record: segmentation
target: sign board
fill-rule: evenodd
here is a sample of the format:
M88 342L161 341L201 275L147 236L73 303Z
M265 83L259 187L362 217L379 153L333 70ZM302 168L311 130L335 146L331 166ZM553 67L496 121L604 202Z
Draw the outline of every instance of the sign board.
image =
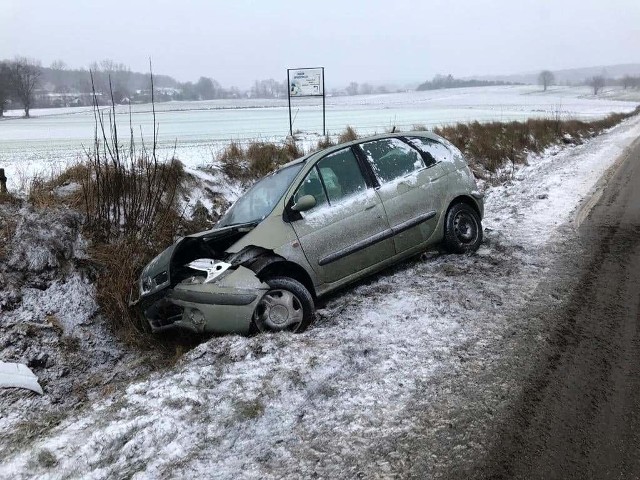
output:
M323 85L323 68L305 68L301 69L289 69L289 96L292 97L319 96L324 96Z

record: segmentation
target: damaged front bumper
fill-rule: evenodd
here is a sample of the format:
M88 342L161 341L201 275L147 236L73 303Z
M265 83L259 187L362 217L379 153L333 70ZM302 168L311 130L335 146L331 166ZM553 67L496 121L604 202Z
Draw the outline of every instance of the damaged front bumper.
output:
M176 328L181 328L197 333L249 333L253 313L260 300L269 287L258 279L254 273L246 267L239 266L233 269L229 269L219 276L202 283L192 283L187 280L177 284L172 288L167 288L151 293L143 293L139 298L130 302L132 306L136 306L141 309L154 332L158 332ZM142 283L137 287L144 292Z

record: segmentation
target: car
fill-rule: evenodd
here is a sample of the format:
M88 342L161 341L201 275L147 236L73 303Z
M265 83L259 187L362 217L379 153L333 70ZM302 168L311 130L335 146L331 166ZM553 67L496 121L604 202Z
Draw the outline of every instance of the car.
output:
M179 239L146 266L135 286L130 304L144 314L154 332L177 328L203 333L302 332L313 322L316 299L439 244L454 253L470 253L477 250L482 241L483 194L478 190L474 177L461 152L445 139L427 131L378 135L330 147L287 164L257 182L235 202L213 229Z

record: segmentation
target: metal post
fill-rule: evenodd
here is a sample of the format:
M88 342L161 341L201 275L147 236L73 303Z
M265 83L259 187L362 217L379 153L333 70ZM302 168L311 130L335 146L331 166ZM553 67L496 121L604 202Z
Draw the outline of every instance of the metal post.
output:
M326 136L326 115L325 98L326 94L325 90L324 73L324 67L322 67L322 81L323 101L323 135Z
M5 170L0 168L0 193L3 194L7 193L7 189L6 185L7 181L7 177L5 175Z
M290 71L291 70L287 69L287 83L288 105L289 114L290 132L290 136L293 137L292 123L291 106L291 101L290 90L291 86L290 81Z

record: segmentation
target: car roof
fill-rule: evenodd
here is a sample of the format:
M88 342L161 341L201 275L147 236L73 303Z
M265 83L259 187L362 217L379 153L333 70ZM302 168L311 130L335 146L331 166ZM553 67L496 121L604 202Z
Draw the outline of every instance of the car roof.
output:
M441 137L431 132L425 131L410 131L408 132L399 132L378 134L366 137L358 138L351 141L345 142L310 153L300 158L296 159L281 166L276 171L296 164L303 163L312 158L315 160L318 156L323 156L350 146L365 142L381 139L390 138L397 138L407 136L418 136L430 139L436 141L442 141Z

